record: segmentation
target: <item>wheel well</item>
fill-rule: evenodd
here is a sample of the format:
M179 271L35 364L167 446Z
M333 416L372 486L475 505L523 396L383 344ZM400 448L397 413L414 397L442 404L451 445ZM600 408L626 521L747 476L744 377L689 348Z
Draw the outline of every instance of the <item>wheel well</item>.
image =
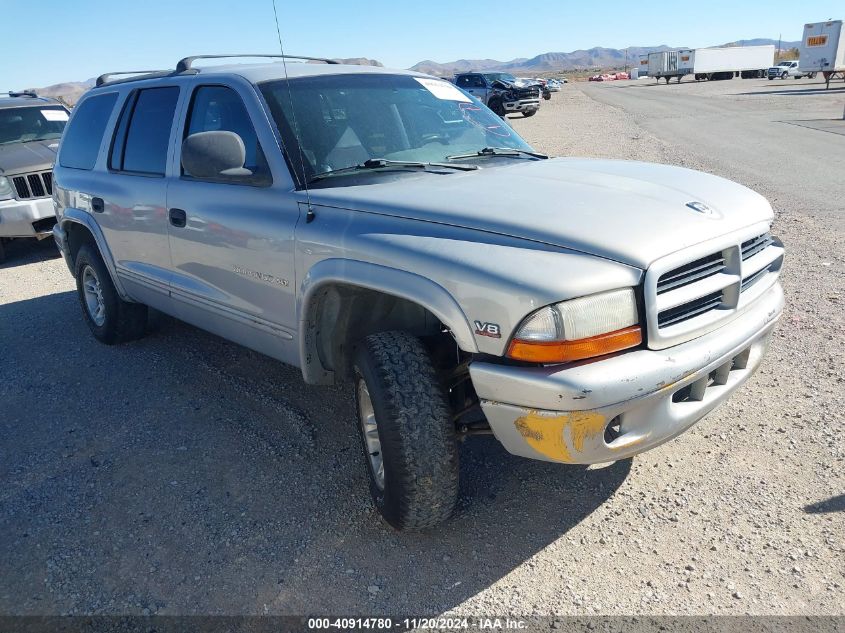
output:
M316 354L323 369L334 373L335 383L351 379L351 371L357 343L370 334L393 330L401 330L422 338L433 351L439 347L447 346L456 351L457 345L452 337L446 334L442 323L429 311L421 305L400 297L362 287L342 284L331 284L321 289L309 307L306 319L309 352Z
M66 229L67 239L71 268L75 267L76 257L81 247L86 244L91 246L96 249L97 245L95 238L88 228L77 222L66 222Z

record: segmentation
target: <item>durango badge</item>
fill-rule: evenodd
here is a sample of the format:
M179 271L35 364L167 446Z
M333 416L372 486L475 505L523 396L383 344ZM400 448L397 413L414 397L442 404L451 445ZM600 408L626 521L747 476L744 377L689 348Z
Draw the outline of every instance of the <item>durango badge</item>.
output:
M493 338L501 338L500 328L498 324L485 322L481 322L475 319L474 324L476 334Z

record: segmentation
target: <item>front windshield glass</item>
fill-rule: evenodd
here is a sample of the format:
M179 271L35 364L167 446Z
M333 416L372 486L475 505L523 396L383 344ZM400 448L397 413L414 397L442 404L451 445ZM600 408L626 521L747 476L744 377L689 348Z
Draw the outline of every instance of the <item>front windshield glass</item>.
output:
M505 82L512 83L516 82L516 78L512 75L507 73L486 73L485 76L490 82L499 80Z
M0 145L16 143L60 139L68 118L67 111L59 106L33 106L29 107L0 108Z
M340 74L271 81L261 84L260 88L275 120L292 164L303 179L300 164L304 166L304 180L309 180L315 175L359 165L370 159L381 159L427 163L448 162L449 156L476 152L488 146L531 151L531 147L517 135L509 125L476 100L446 81L403 75L371 74Z

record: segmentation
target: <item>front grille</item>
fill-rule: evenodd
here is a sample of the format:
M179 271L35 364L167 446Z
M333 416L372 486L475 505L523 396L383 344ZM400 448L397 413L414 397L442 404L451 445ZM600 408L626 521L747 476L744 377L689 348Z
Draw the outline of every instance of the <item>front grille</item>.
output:
M52 171L27 174L13 177L12 179L18 199L25 199L46 197L52 195Z
M723 298L723 294L720 290L680 306L660 312L658 316L658 326L662 328L683 321L690 319L698 315L716 308L722 303Z
M675 288L681 287L723 271L725 267L724 255L720 252L706 256L672 270L660 276L657 283L657 293L661 294Z
M692 338L718 327L718 323L754 300L775 282L784 257L781 243L767 232L731 243L719 244L710 252L699 249L685 262L681 253L658 260L647 272L645 294L648 315L649 346L663 348Z
M770 233L765 233L765 234L743 242L741 246L742 260L746 260L763 250L773 243L773 239Z

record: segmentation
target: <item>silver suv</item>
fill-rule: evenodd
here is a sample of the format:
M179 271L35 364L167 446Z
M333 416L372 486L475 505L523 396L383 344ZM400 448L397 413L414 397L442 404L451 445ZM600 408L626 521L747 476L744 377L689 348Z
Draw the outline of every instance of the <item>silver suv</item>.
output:
M3 241L15 238L35 237L42 239L49 236L55 222L52 199L52 167L59 141L69 116L67 109L58 101L37 96L34 92L13 92L0 99L0 262L4 255Z
M673 439L726 399L759 365L784 302L778 278L785 255L781 243L770 235L772 208L759 194L722 178L680 168L634 162L547 157L532 150L504 121L451 83L417 73L328 63L273 63L195 68L196 58L185 58L172 70L117 81L103 76L73 111L55 166L56 240L76 281L83 315L96 339L111 345L143 336L149 306L300 368L307 384L350 383L356 395L358 424L375 504L390 525L407 529L425 529L450 516L458 494L458 440L490 432L514 455L555 462L586 464L624 459Z

